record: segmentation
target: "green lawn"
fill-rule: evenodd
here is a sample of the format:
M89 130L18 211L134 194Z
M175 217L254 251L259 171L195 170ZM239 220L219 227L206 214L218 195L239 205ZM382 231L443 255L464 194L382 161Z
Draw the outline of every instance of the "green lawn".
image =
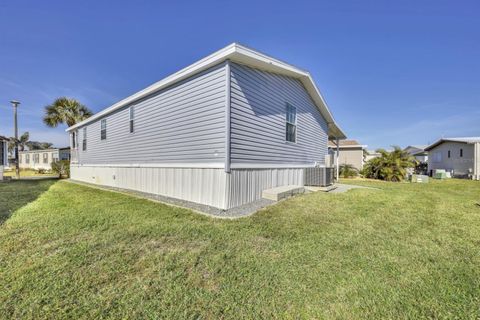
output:
M0 213L16 212L0 226L0 318L5 319L95 319L100 318L123 319L213 319L310 318L365 319L434 318L478 319L480 315L480 208L475 204L480 198L480 182L450 180L425 184L366 182L349 182L377 187L382 190L355 189L343 194L314 193L287 200L247 218L232 220L214 219L153 202L59 181L20 181L0 184Z
M58 177L58 174L53 172L44 173L40 173L39 174L37 170L29 169L21 169L20 172L20 177ZM16 174L15 170L9 170L4 172L4 176L10 177L14 177L17 175Z

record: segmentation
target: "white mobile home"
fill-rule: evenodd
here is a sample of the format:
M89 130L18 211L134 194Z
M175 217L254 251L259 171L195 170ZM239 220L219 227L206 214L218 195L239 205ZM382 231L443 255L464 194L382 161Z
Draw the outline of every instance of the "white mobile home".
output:
M8 143L9 139L5 137L1 136L0 137L0 180L4 180L3 179L4 168L7 166L8 162Z
M70 160L70 148L51 148L53 149L29 150L23 151L19 151L19 165L20 169L30 169L37 170L41 169L46 170L50 170L52 163L61 160Z
M337 125L323 98L308 72L238 44L232 44L96 114L88 119L67 129L70 134L72 151L71 178L75 180L172 197L224 209L228 209L259 199L264 189L286 185L305 185L305 168L324 167L328 139L344 139L345 135Z
M452 176L468 178L476 180L480 180L480 137L466 137L464 138L443 138L424 149L429 152L428 167L429 171L431 174L437 169L442 169L450 172Z

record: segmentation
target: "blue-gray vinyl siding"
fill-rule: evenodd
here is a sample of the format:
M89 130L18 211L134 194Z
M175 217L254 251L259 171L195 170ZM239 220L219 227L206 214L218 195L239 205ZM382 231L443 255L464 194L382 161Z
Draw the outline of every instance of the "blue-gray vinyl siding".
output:
M87 151L82 151L83 127L78 128L78 148L80 164L94 164L183 163L223 163L225 158L225 137L226 83L225 64L221 64L143 99L105 117L87 125ZM129 120L129 109L132 105L134 109L134 133L130 133ZM101 140L101 119L107 119L107 131L105 140Z
M299 164L311 165L315 162L324 164L327 151L327 123L316 107L308 93L299 80L285 76L262 71L239 64L231 63L231 159L232 165L251 164ZM287 103L297 108L297 136L296 143L286 142L286 107Z

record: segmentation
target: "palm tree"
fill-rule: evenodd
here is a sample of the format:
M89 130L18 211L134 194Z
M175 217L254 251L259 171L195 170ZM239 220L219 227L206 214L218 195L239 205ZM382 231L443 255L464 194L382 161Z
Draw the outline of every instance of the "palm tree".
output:
M29 141L26 145L28 146L29 150L42 150L51 148L54 145L51 143L47 142Z
M353 165L345 163L346 164L341 164L339 167L339 174L344 178L348 178L357 176L358 172L356 168Z
M407 168L415 167L416 161L414 158L397 146L394 146L394 150L390 152L383 149L376 150L380 155L380 157L374 158L367 162L363 170L363 173L366 177L371 178L384 180L398 182L403 180L406 176Z
M47 126L52 127L56 127L60 124L65 124L70 127L81 121L82 121L89 117L93 114L87 107L83 105L78 101L74 99L65 97L60 97L51 104L45 107L45 115L43 121Z
M19 151L24 151L26 146L29 144L29 132L24 132L20 137L18 140L18 145ZM15 147L15 138L13 137L11 137L8 146L8 151L12 153Z

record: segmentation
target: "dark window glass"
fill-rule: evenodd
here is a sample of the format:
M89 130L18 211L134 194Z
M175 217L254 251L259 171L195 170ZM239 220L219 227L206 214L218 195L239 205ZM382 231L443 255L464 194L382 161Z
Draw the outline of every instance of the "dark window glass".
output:
M296 121L296 108L288 104L287 103L286 110L286 141L292 142L296 142L296 126L297 128Z
M83 128L83 132L82 149L84 151L86 151L87 147L87 128L85 128L87 127Z
M102 119L104 120L101 120L101 140L105 140L107 136L107 126L106 119Z
M448 150L448 158L452 157L451 156L451 152L452 151Z
M463 157L463 149L460 149L460 157Z
M134 131L134 107L130 107L129 112L130 116L129 125L130 129L130 133L133 133Z

